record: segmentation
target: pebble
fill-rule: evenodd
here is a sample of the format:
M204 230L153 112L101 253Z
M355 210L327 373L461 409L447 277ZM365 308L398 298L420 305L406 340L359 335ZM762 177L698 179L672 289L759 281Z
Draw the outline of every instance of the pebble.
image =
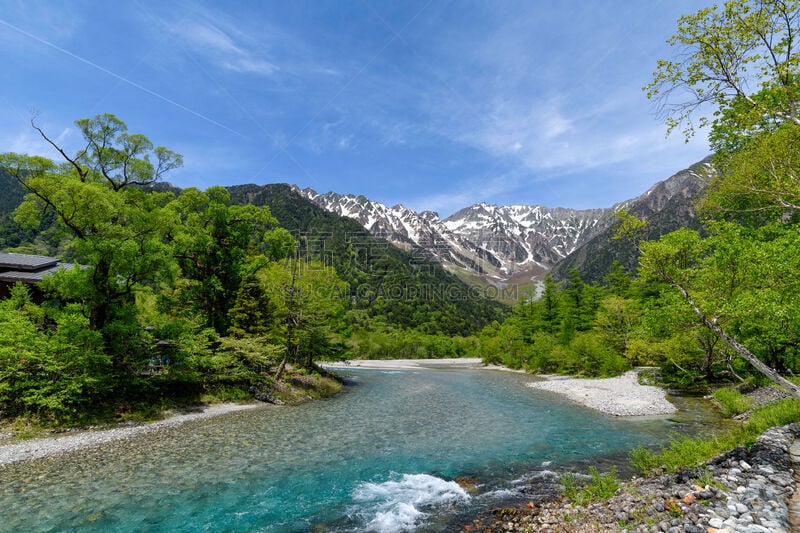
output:
M258 407L258 404L234 404L224 403L200 408L195 412L177 414L166 419L148 424L118 427L113 429L85 431L73 434L27 440L9 444L0 445L0 465L16 462L54 456L77 450L101 445L112 441L126 439L138 434L178 425L192 420L211 417L231 412Z
M521 511L513 521L498 523L488 530L520 531L573 532L607 531L685 533L704 532L727 533L789 533L792 529L789 519L789 503L798 486L790 475L799 465L793 461L790 450L794 441L800 439L800 423L768 429L750 449L739 447L707 462L704 466L673 474L630 481L610 500L591 504L566 506L564 501L542 502L529 511ZM715 481L711 486L699 487L696 480L710 475Z

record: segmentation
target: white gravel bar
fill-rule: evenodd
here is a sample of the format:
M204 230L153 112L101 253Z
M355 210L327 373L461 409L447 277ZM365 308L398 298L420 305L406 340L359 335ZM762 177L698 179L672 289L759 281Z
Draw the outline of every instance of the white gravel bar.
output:
M634 370L615 378L589 379L568 378L561 376L542 376L546 380L528 383L529 387L561 394L572 400L590 408L615 416L637 416L669 414L678 411L676 407L666 399L666 391L658 387L638 384L638 371Z
M228 403L203 407L199 411L186 414L177 414L161 421L140 425L120 427L104 430L91 430L51 437L30 439L0 446L0 465L21 461L36 459L53 456L106 443L112 441L128 438L132 436L166 427L176 426L192 420L212 417L236 411L258 407L258 404L235 404Z

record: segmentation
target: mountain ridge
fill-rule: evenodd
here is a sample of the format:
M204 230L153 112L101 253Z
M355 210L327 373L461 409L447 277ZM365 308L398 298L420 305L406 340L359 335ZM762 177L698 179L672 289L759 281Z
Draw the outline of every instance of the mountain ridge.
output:
M647 238L656 238L662 234L682 226L695 224L693 201L707 186L713 172L709 157L663 180L657 182L640 195L609 207L582 210L560 207L551 208L537 204L504 206L483 202L462 208L443 220L433 211L416 212L398 203L391 207L363 196L333 192L319 193L309 188L291 187L299 194L330 212L356 220L368 231L405 250L413 250L443 264L450 271L476 277L490 284L504 284L521 277L540 278L545 272L552 271L560 278L568 268L578 268L589 280L598 281L616 258L628 268L635 267L635 253L618 246L600 246L596 241L609 242L615 221L614 214L623 209L650 222ZM598 259L594 256L600 253L615 257Z

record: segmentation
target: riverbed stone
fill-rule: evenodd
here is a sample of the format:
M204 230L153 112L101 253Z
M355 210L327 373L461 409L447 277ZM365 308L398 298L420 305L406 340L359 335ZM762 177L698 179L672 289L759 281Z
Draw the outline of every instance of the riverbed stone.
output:
M705 532L788 533L791 529L789 521L789 500L796 490L796 483L791 476L794 464L788 450L793 449L800 459L800 446L792 446L796 439L800 439L800 423L767 430L750 449L740 447L709 461L700 469L690 469L674 474L632 480L610 500L585 506L575 505L566 509L562 501L543 502L538 510L540 528L532 527L534 522L519 522L519 528L508 530L499 525L493 530L522 531L616 531ZM710 473L715 481L711 486L699 487L695 479Z

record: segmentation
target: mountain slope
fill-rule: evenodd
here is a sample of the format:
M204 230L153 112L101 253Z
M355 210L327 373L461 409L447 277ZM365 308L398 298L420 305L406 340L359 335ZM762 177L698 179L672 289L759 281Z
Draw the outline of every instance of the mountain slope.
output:
M615 206L615 211L620 209L649 222L643 239L654 240L667 233L685 227L698 229L701 224L695 213L695 204L697 200L707 188L714 173L709 157L701 161L661 182L657 183L641 196ZM633 243L613 239L614 227L610 224L552 268L552 275L559 280L565 278L570 269L577 269L585 281L600 282L605 277L614 261L618 261L630 272L636 271L639 252Z
M710 163L707 159L653 186L641 196L608 208L581 210L537 206L499 206L483 203L464 208L442 221L436 213L428 211L418 213L401 205L390 207L361 196L339 194L334 192L320 194L313 190L294 188L296 192L328 211L356 220L365 229L399 247L439 262L449 270L500 287L540 277L551 269L557 277L563 277L569 268L577 268L588 281L599 281L607 272L613 261L617 260L630 269L636 265L636 252L626 243L613 240L614 213L622 208L650 222L646 238L654 238L678 228L699 226L691 204L707 186L711 175Z
M399 326L452 334L467 334L478 330L493 320L501 320L508 310L503 305L484 297L423 254L399 249L386 241L369 234L358 222L326 211L298 194L295 189L283 184L261 186L245 185L228 187L234 202L268 206L281 225L294 233L301 243L302 253L335 268L339 276L350 284L351 306L363 310L373 317L385 317L389 322Z

